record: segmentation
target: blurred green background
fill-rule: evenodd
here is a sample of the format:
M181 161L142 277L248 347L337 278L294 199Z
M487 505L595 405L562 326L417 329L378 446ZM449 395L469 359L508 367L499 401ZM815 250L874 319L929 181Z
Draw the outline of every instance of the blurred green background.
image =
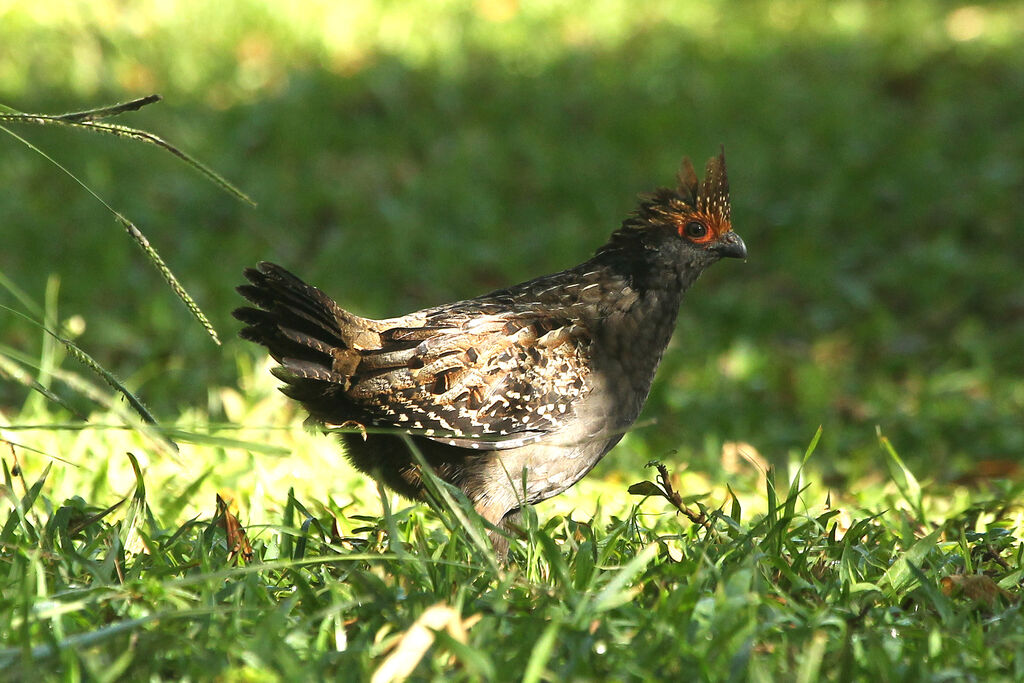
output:
M0 2L0 102L25 113L75 111L158 92L166 101L118 120L159 134L211 166L259 202L256 210L239 203L169 156L151 147L75 131L18 126L16 131L52 154L140 227L210 317L226 343L216 348L104 208L47 162L6 134L0 140L0 271L39 301L52 274L60 277L60 316L85 319L79 343L165 418L198 406L219 415L214 389L233 385L261 351L237 340L232 311L243 268L265 258L285 265L364 316L388 316L463 297L573 265L589 256L632 209L637 194L670 182L683 154L702 162L725 144L732 186L734 225L749 247L748 263L727 262L711 268L688 297L644 416L657 422L630 435L604 467L634 470L653 457L720 475L722 442L741 441L777 463L802 450L820 423L825 433L815 461L839 484L879 468L878 426L922 477L940 481L973 480L992 472L1013 475L1024 451L1024 231L1024 4L1019 2L867 1L631 2L627 0L368 2L155 1ZM0 309L0 342L31 353L40 347L39 331ZM23 386L0 381L0 419L12 420L27 395ZM0 304L20 308L5 291Z

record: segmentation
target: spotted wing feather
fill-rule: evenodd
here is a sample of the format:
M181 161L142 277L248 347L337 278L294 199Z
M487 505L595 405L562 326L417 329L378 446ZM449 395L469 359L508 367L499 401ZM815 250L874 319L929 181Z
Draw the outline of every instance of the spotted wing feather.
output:
M589 337L580 326L540 318L534 313L525 312L469 318L446 313L444 319L428 318L420 328L397 327L381 332L382 349L365 351L353 373L347 396L370 411L375 425L399 427L457 447L510 449L535 441L556 430L573 416L573 403L585 395L587 388ZM393 346L416 342L415 346L397 350Z
M286 383L281 391L302 403L316 421L339 425L355 422L366 427L396 428L455 446L468 448L509 449L536 441L573 419L575 403L589 392L590 336L580 324L555 318L530 306L490 305L479 299L464 307L449 305L387 320L366 320L341 309L333 300L274 264L264 263L245 272L251 283L238 289L256 308L239 308L233 315L247 324L241 336L265 345L280 365L273 373Z

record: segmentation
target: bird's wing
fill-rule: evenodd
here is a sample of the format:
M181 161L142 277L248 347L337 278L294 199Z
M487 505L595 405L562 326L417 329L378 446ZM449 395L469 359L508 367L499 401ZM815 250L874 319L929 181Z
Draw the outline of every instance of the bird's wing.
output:
M344 393L370 417L374 426L395 427L451 445L468 448L507 449L535 441L558 428L574 415L573 405L588 393L590 335L580 324L527 312L493 314L481 316L461 315L449 310L436 317L417 318L412 326L397 325L380 331L381 348L363 349L335 362L335 372L347 376Z

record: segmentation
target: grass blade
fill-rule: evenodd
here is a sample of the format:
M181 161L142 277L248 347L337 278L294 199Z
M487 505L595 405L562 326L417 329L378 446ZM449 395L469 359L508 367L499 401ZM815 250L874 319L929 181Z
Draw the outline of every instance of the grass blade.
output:
M532 648L528 662L522 678L523 683L537 683L543 679L545 667L551 656L561 625L560 620L553 620L547 626Z
M115 218L143 250L164 278L173 291L203 327L216 344L220 345L219 335L193 298L187 292L167 265L141 232L131 222L64 166L32 143L4 126L0 125L0 129L13 137L49 161L83 188L113 214Z
M942 530L941 528L918 540L895 560L878 583L889 600L896 601L900 595L908 590L916 579L912 566L921 567L926 557L935 547Z
M40 125L64 125L136 140L156 146L175 156L205 177L225 192L252 206L256 206L255 202L243 192L217 173L191 156L154 134L141 130L117 124L99 123L100 119L109 118L140 109L144 106L161 101L161 96L154 94L127 102L79 112L56 115L17 112L8 107L3 107L4 113L0 113L0 121Z
M651 543L645 547L620 570L595 598L592 607L593 612L600 613L629 602L633 599L637 589L627 586L634 578L638 574L645 570L649 563L658 555L658 543Z

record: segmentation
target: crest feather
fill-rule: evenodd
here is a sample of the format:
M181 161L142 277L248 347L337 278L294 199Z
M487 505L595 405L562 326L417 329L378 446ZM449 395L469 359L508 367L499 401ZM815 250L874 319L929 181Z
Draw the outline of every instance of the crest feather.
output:
M720 235L731 230L731 215L728 179L723 148L718 155L707 160L703 181L699 179L690 157L684 157L677 175L677 185L675 189L661 188L648 195L641 195L641 201L633 214L625 220L620 228L613 233L608 243L600 248L597 253L613 252L624 248L652 226L668 226L675 230L681 230L686 221L692 218L704 221L715 235Z
M696 206L696 197L698 193L698 179L693 164L687 155L683 160L680 168L677 174L678 183L678 193L687 200L692 206Z
M707 161L703 180L699 181L689 156L684 158L677 176L678 182L677 192L688 204L701 213L718 217L725 222L730 220L729 186L724 155L724 147L719 154Z

